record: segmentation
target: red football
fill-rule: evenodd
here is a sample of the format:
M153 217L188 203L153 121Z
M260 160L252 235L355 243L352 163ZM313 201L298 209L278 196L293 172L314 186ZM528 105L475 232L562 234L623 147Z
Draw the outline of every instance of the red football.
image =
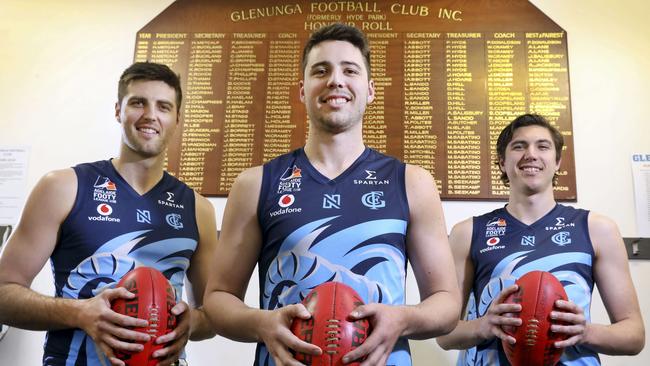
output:
M127 273L118 283L116 287L123 287L136 295L133 299L118 299L112 302L112 308L115 312L147 320L150 326L143 328L133 328L137 331L147 333L152 337L149 342L144 343L144 348L141 352L131 353L116 351L116 356L125 362L127 366L155 366L159 360L151 357L153 352L165 346L155 344L156 337L169 333L176 327L176 317L170 312L175 303L175 296L174 289L162 273L151 267L138 267Z
M297 360L309 366L326 366L343 365L342 360L343 356L361 345L370 333L370 323L365 319L354 321L349 321L348 316L356 307L364 304L359 295L351 288L344 284L336 282L326 282L314 288L302 302L312 315L310 319L306 320L295 318L291 327L292 332L301 339L320 347L323 352L320 356L313 356L300 353L294 354ZM360 365L356 361L347 365Z
M502 342L506 357L513 366L553 366L558 362L564 349L555 348L554 343L565 339L565 335L551 332L550 328L553 323L560 324L551 320L550 315L556 300L567 300L567 295L561 283L553 274L543 271L532 271L524 275L516 281L519 287L518 291L507 298L505 302L522 304L521 314L512 314L522 319L522 325L517 327L504 327L504 331L516 339L515 345L511 345L507 342Z

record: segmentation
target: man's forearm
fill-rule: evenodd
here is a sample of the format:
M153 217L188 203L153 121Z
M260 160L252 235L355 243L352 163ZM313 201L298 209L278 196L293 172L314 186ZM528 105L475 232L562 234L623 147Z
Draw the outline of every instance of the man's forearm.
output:
M42 295L22 285L9 283L0 285L0 323L23 329L34 330L50 330L72 328L77 327L77 320L79 312L79 300L58 298Z
M445 291L441 291L430 296L419 304L414 306L406 306L406 327L402 335L412 339L426 339L440 336L448 333L453 330L458 321L460 305L458 299L451 293Z
M260 317L264 310L248 307L245 303L235 296L229 293L221 291L216 291L206 296L204 300L204 306L206 314L218 334L233 340L241 342L261 342L257 331L260 323Z
M591 323L587 325L587 330L584 344L598 353L613 355L634 355L639 353L643 348L645 344L645 333L642 321L635 321L631 319L626 319L610 325L598 324Z
M215 330L202 307L191 310L191 329L190 340L194 341L198 341L207 339L211 338L216 334Z
M444 350L457 349L468 349L476 346L484 342L486 339L481 338L478 329L479 328L478 324L479 320L475 319L476 320L468 321L460 320L454 330L448 334L437 338L438 343Z

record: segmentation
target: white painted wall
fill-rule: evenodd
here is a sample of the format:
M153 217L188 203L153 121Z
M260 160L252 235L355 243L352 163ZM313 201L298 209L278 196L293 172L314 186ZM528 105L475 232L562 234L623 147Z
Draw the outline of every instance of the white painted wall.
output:
M113 117L113 104L116 98L116 82L122 70L132 62L135 33L173 1L169 0L64 0L55 2L46 0L2 0L0 7L0 145L29 145L32 149L28 179L29 190L46 171L116 155L120 131ZM568 32L570 71L579 205L608 215L617 221L624 236L636 236L629 156L634 152L650 152L650 122L644 112L650 100L650 23L647 19L650 6L645 0L570 0L533 0L535 4ZM188 351L191 365L248 365L252 363L254 345L236 343L217 336L212 340L189 344ZM32 366L40 363L44 333L11 329L0 345L0 365ZM415 365L453 365L456 353L442 350L431 340L412 343ZM502 204L486 202L443 202L448 227L468 216L481 213ZM650 262L631 262L632 272L643 310L650 308ZM650 346L637 357L602 357L605 365L650 365ZM34 281L33 288L47 294L53 294L52 278L47 265ZM596 294L593 309L594 322L606 322L608 317ZM254 306L257 302L258 282L254 274L246 300ZM418 301L415 282L409 282L409 303ZM220 220L226 199L213 199Z

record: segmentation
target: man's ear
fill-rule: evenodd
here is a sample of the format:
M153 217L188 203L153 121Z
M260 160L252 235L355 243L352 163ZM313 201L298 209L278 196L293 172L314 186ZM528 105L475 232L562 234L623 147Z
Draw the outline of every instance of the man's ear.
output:
M302 80L300 80L299 85L299 96L302 103L305 103L304 86L304 81Z
M373 102L375 98L375 89L374 80L370 80L369 83L368 88L367 103L369 104Z
M122 123L121 122L120 118L121 106L119 101L115 103L115 117L118 123Z

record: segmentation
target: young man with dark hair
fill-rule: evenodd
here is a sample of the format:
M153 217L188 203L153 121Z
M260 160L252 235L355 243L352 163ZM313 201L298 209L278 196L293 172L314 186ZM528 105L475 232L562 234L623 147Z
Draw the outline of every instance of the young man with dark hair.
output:
M432 176L422 168L406 164L364 146L362 135L362 119L366 107L375 97L374 83L369 77L369 52L365 36L355 28L338 23L321 29L313 34L304 55L304 71L300 86L300 100L306 105L310 126L306 145L260 166L244 171L237 179L230 193L225 211L219 248L205 297L205 310L220 334L235 340L258 343L255 365L302 365L292 357L292 351L316 355L326 350L300 340L288 329L294 318L308 319L311 315L300 302L312 288L327 281L343 282L356 290L366 304L355 309L350 316L355 319L367 318L374 329L363 345L343 357L346 362L365 359L361 365L412 365L407 338L429 338L448 332L457 322L460 304L440 201ZM249 307L242 301L255 264L259 265L260 309ZM406 268L410 261L419 289L421 301L418 305L405 305Z
M553 193L554 180L560 167L562 150L564 142L561 133L541 116L527 113L517 118L503 129L497 141L497 163L503 174L502 181L511 188L507 206L483 215L467 219L454 226L449 238L454 256L459 283L466 302L465 317L450 334L437 338L438 343L445 349L462 349L458 365L509 365L501 344L502 340L515 344L515 339L504 332L502 326L521 326L522 320L507 313L521 312L521 305L503 303L507 297L517 291L515 280L531 270L551 271L565 287L569 301L558 300L550 317L559 323L551 326L551 332L566 334L567 340L555 342L555 347L564 349L560 365L600 365L598 353L613 354L638 354L644 346L644 327L635 290L631 278L623 241L615 223L606 216L556 203ZM596 283L612 324L595 324L590 321L590 306L593 289Z
M163 272L177 291L177 305L171 310L179 319L174 331L155 340L166 347L153 353L160 360L159 365L176 364L188 339L199 340L214 334L201 309L210 256L216 245L216 228L214 211L210 202L164 171L164 163L166 148L178 124L182 98L179 77L165 65L150 63L135 63L124 71L119 83L115 117L122 130L119 157L109 160L80 164L72 168L50 172L39 181L30 195L18 226L9 241L0 262L0 323L31 330L48 330L43 359L43 365L98 365L106 363L106 358L114 365L125 365L114 356L114 350L138 352L144 347L135 341L148 341L151 336L129 329L147 326L147 322L111 311L110 302L118 298L131 298L135 295L122 288L114 288L117 281L130 270L139 266L151 266ZM51 260L55 286L55 297L39 294L28 287L49 258ZM193 307L180 300L186 273L191 285L188 295Z

